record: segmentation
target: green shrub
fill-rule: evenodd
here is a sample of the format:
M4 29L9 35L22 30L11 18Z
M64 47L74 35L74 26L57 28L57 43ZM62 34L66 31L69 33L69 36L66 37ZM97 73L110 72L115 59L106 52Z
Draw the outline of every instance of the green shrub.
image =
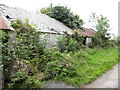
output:
M59 50L62 52L66 50L67 50L68 38L60 37L56 38L58 39L58 42L57 42Z
M57 38L58 40L58 47L61 52L67 51L68 52L79 50L77 51L81 50L80 49L85 47L84 44L85 37L84 36L80 36L79 33L79 31L78 30L74 30L73 34L71 35L66 34L66 37L61 37Z
M68 52L77 50L78 48L78 44L76 40L72 38L59 37L58 40L58 47L61 52L68 51Z
M74 51L78 49L79 49L78 46L78 44L76 40L72 38L69 40L69 42L67 46L67 50L70 51Z
M84 46L85 44L86 37L79 34L79 30L75 29L70 37L76 40L78 44L78 48L80 49L84 47L86 46Z
M11 83L8 84L8 87L11 88L17 88L15 87L24 88L41 88L41 84L42 84L40 80L38 80L34 77L33 76L29 76L28 73L23 70L21 71L19 71L12 75L11 78L11 80L12 78Z
M16 46L11 50L13 51L9 50L8 45L8 38L9 40L8 32L9 34L8 30L5 30L0 33L1 34L3 39L2 40L2 56L4 68L4 76L5 88L9 86L6 85L9 85L8 83L11 82L15 84L13 85L15 88L17 84L15 83L19 81L20 82L19 84L21 85L22 84L21 79L22 78L18 76L21 75L23 76L21 77L25 77L24 73L22 72L21 74L20 72L15 75L16 76L14 80L13 78L15 77L10 77L12 72L13 75L17 70L18 72L21 68L19 64L17 67L19 69L15 70L13 68L15 67L13 67L14 65L12 64L15 64L16 60L19 60L21 64L21 60L22 61L23 61L22 63L29 62L30 64L28 65L32 66L33 69L36 69L31 71L31 73L36 73L37 70L38 72L38 67L39 63L38 62L42 55L43 55L46 43L45 42L45 41L40 39L40 33L37 32L37 29L29 24L29 20L27 18L25 22L22 21L18 19L13 21L12 21L11 25L15 30L15 34L16 38L14 42L13 40L13 44ZM33 78L28 75L27 77ZM11 83L10 84L10 86L12 86ZM32 82L34 83L38 82L36 81L37 82ZM25 72L28 73L28 72L29 71ZM27 79L24 80L27 81ZM26 86L27 88L27 83ZM17 79L18 81L16 81Z
M68 63L68 59L67 61L64 56L60 53L55 54L57 53L54 54L54 59L56 56L56 59L52 60L46 64L45 71L46 75L48 75L52 78L56 78L60 77L58 78L67 76L69 77L72 77L76 75L75 71L76 73L76 71L74 67L73 67L71 62L69 61Z
M16 48L15 46L13 54L15 58L21 60L21 59L24 60L28 60L31 64L29 65L33 65L32 66L37 68L38 70L38 64L39 66L38 62L42 55L43 55L46 43L45 44L45 40L41 40L40 37L40 33L37 32L37 29L29 24L29 20L27 18L25 22L24 22L19 19L16 19L18 20L14 20L11 24L13 28L14 27L16 29L15 34L16 32L16 42L15 40Z
M4 74L3 72L4 78L4 87L8 86L7 85L8 82L9 84L11 72L11 67L13 63L11 59L13 58L10 50L8 46L8 41L9 37L8 32L9 34L9 30L0 30L1 41L0 42L1 46L0 47L2 49L1 53L2 51L1 55L2 54L1 56L3 57L0 57L2 59L0 63L0 66L2 64L3 66L3 70ZM2 62L2 63L1 63L1 62Z
M40 40L40 35L36 30L36 29L29 24L28 21L24 22L22 22L22 21L18 19L18 20L13 21L12 24L12 28L13 26L16 30L16 42L15 42L17 46L14 51L15 51L15 53L16 57L21 59L21 58L23 59L30 60L36 57L40 58L38 57L43 54L45 46L45 45L44 41ZM16 25L18 26L20 27L16 27Z

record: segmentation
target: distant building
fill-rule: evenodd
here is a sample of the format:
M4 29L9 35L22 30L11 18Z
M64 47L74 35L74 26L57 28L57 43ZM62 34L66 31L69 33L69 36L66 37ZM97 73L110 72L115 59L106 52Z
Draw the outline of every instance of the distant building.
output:
M85 40L84 44L87 46L89 46L89 45L92 41L92 37L94 37L96 33L96 31L91 28L81 28L83 29L79 29L79 34L83 36L85 36Z

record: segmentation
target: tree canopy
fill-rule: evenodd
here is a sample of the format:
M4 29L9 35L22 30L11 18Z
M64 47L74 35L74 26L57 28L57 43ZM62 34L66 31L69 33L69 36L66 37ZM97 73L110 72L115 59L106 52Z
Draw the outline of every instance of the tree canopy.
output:
M108 43L108 41L110 37L110 33L107 32L110 30L110 26L109 21L106 16L105 18L103 15L97 15L94 13L93 12L90 16L89 22L93 25L93 28L97 31L96 34L95 39L95 43L93 43L103 47L107 45Z
M67 26L73 29L80 28L82 27L83 23L84 23L82 19L79 19L81 18L77 15L76 15L72 12L71 11L68 7L64 6L54 6L54 8L51 4L50 6L46 8L42 8L40 12L43 14L45 14L53 18L54 18L63 23Z

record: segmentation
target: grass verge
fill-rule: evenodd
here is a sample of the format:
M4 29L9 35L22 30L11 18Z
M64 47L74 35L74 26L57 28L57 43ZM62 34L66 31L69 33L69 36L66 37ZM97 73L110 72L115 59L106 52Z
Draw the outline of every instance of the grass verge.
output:
M87 49L83 51L84 50L82 50L78 52L73 54L74 53L64 54L65 57L69 57L69 59L72 63L76 70L77 75L73 76L75 77L70 77L66 76L62 78L57 78L57 80L62 81L69 84L74 86L78 86L82 87L87 84L91 82L97 78L118 63L118 50L117 48L101 49L95 48L97 49ZM83 56L79 53L82 52ZM80 58L79 56L80 54Z

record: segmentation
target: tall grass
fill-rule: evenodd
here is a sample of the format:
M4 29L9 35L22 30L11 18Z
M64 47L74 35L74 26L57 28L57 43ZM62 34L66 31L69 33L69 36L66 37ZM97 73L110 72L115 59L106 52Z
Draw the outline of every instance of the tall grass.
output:
M69 61L71 61L76 70L76 73L77 75L71 78L72 77L67 77L67 76L63 78L62 79L62 80L59 78L58 80L62 81L65 82L74 86L81 86L81 87L91 82L97 78L118 63L118 50L117 48L101 49L96 48L94 49L84 49L84 52L82 49L81 51L69 54L64 54L65 57L69 59Z

